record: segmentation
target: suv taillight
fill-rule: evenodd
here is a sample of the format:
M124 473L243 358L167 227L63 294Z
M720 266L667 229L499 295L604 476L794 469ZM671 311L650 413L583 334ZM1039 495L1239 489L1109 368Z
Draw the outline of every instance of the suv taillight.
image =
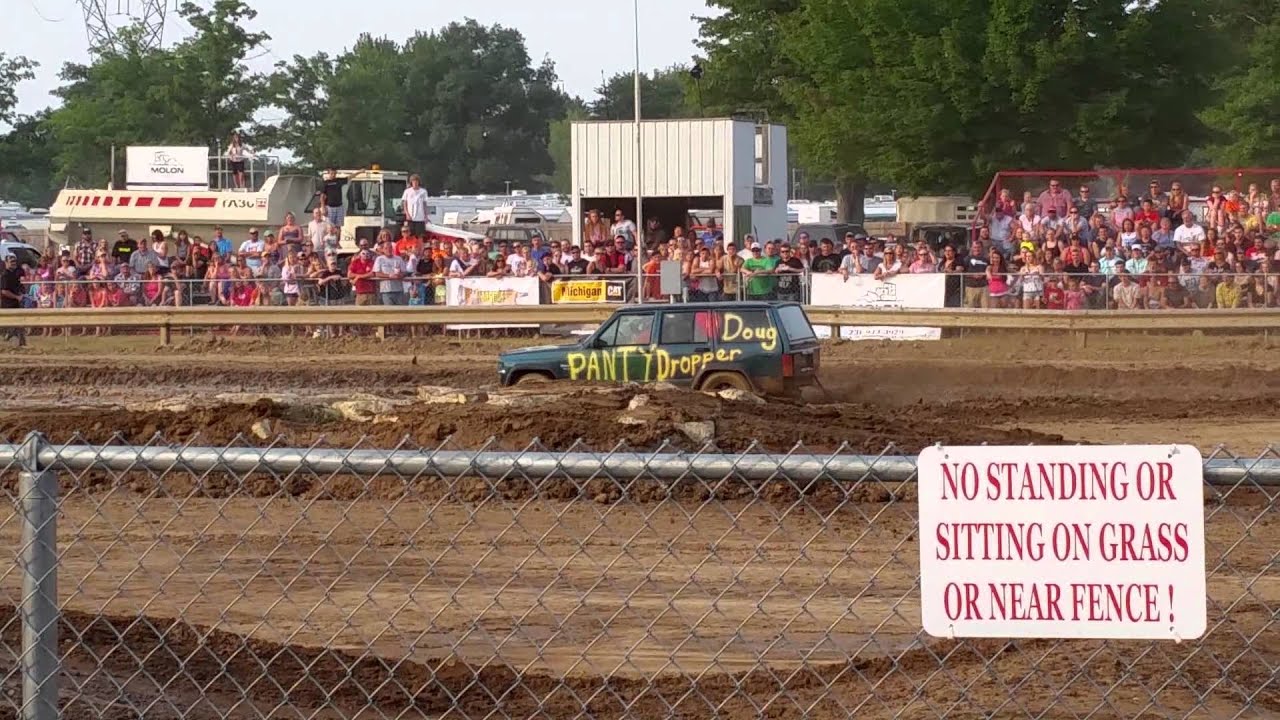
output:
M783 377L794 377L795 373L795 357L791 354L784 354L782 357L782 373Z

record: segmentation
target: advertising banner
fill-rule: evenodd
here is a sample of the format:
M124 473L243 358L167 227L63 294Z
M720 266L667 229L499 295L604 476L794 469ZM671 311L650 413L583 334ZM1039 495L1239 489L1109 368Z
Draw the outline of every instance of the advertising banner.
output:
M490 306L539 305L540 281L535 277L522 277L520 278L449 278L446 282L446 304L450 306ZM491 327L534 328L538 324L512 324L503 326L485 325L448 325L447 329L458 330Z
M1124 446L934 446L923 449L918 458L918 487L921 609L923 630L936 637L1085 638L1192 640L1204 634L1207 624L1203 472L1201 453L1190 445Z
M551 292L551 301L555 304L586 304L623 303L626 296L626 285L624 280L602 279L583 279L557 280L552 283Z
M871 275L862 274L850 275L847 280L838 273L819 273L811 276L811 304L817 306L831 306L892 309L937 309L945 307L946 275L939 273L915 274L899 274L886 281L878 281ZM941 338L941 328L887 326L842 327L841 337L847 339L936 340ZM814 327L819 337L830 337L830 327Z
M162 189L203 191L209 189L209 151L207 147L171 146L129 146L126 151L126 189L133 190Z

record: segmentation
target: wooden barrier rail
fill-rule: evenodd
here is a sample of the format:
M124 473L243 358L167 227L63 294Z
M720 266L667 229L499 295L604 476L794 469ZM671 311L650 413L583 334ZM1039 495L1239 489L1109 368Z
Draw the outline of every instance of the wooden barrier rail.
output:
M0 328L17 327L81 328L88 327L159 328L162 343L168 343L172 328L234 326L370 326L382 328L391 326L457 324L482 325L535 324L589 324L601 322L618 309L618 305L540 305L536 306L464 306L454 307L318 306L233 308L202 306L160 308L48 309L0 310ZM1280 330L1280 309L1113 311L1070 311L951 309L927 310L874 310L862 308L809 306L806 310L814 325L841 326L897 326L1071 332L1083 339L1086 332L1233 330Z

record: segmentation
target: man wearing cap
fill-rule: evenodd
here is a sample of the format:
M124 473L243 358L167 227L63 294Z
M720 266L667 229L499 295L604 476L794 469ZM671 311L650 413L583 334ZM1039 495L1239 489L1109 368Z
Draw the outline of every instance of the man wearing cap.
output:
M94 261L94 245L90 228L82 228L80 238L76 243L73 256L77 265L82 272L88 270L92 265Z
M375 305L377 301L377 284L375 280L374 265L374 253L369 247L368 239L361 239L359 252L350 262L348 270L348 277L352 282L356 298L356 305L361 306Z
M1144 246L1140 244L1136 243L1130 246L1130 257L1125 263L1125 269L1130 275L1137 276L1141 276L1147 271L1148 261L1144 255Z
M241 243L238 252L240 256L245 259L248 266L253 273L257 275L261 268L261 254L266 246L259 236L259 230L256 228L250 228L248 232L248 239Z
M149 265L154 264L159 268L161 261L159 255L149 248L148 239L144 239L139 242L136 250L128 255L128 262L122 262L121 265L128 265L135 275L140 276L144 275Z
M111 254L114 261L118 264L128 263L131 255L138 249L138 243L130 238L126 230L122 229L118 231L118 238L112 247Z
M763 255L763 248L759 242L753 242L750 247L751 255L743 264L743 276L747 278L746 291L746 297L750 300L758 300L771 299L776 285L776 278L771 275L778 261L778 257L768 257Z

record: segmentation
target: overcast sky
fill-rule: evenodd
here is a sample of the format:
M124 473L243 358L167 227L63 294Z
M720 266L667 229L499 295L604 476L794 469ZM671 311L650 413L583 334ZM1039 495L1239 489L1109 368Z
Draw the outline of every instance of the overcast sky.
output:
M361 32L402 41L418 30L434 29L469 16L486 25L498 23L521 31L534 64L544 57L551 57L567 92L590 99L603 74L608 75L634 68L633 4L627 0L555 0L540 2L525 0L480 0L471 4L425 0L249 0L259 14L254 27L271 35L270 53L250 63L255 70L267 71L276 60L323 50L333 52L349 46ZM48 93L59 84L57 75L64 61L84 62L87 58L84 17L77 0L0 0L6 11L6 34L0 52L26 56L40 63L36 79L19 86L19 113L32 113L55 102ZM641 65L644 71L689 61L698 26L691 16L710 14L703 0L641 0ZM167 43L185 36L192 30L171 11L164 35ZM105 0L109 8L137 6L140 0ZM212 0L195 0L207 8Z

